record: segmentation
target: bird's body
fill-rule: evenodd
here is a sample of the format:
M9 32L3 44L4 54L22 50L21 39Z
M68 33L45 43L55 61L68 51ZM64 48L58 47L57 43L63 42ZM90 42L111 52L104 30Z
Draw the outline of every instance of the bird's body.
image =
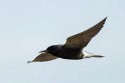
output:
M58 57L65 59L82 59L82 55L83 57L82 53L82 49L74 47L75 48L64 46L66 45L52 45L52 46L48 48L49 53L50 53ZM55 52L51 51L53 52L49 51L49 48L54 48L52 49L57 51ZM56 50L57 49L59 50Z
M55 45L49 46L46 50L39 52L42 53L33 60L34 61L28 61L31 62L40 62L53 60L58 58L69 59L75 60L87 58L96 57L104 57L100 55L95 55L91 53L86 52L90 55L88 56L86 56L85 53L82 52L83 48L87 46L87 45L95 35L97 35L102 28L106 20L106 18L104 19L92 27L82 32L72 36L68 37L65 44L61 45Z

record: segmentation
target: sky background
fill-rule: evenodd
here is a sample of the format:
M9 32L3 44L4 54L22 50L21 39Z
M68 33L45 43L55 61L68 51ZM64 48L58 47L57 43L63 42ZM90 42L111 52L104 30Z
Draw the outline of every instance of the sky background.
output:
M0 0L0 83L125 83L125 37L125 0ZM61 44L65 43L67 37L75 34L85 30L89 28L108 16L108 18L104 27L101 31L89 44L84 50L97 54L100 54L106 57L99 59L95 58L79 60L78 61L59 59L47 62L35 63L27 64L27 61L32 60L39 54L38 52L45 49L49 46L55 44Z

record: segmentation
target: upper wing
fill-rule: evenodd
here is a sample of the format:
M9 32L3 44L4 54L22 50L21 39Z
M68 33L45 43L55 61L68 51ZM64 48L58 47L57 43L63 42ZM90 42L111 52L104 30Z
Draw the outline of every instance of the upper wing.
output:
M73 47L82 48L86 46L90 41L102 28L105 22L107 17L105 18L94 26L78 34L72 36L68 38L67 39L66 43L65 44L66 46Z
M36 57L33 61L28 61L28 63L35 62L41 62L53 60L58 58L57 57L51 54L47 53L42 53Z

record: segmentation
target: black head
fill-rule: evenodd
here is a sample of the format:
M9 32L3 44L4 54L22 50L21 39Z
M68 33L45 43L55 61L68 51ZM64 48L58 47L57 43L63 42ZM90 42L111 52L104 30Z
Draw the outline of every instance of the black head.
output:
M53 46L49 46L46 50L40 52L44 52L49 53L54 55L58 53L61 47L60 45L51 45Z

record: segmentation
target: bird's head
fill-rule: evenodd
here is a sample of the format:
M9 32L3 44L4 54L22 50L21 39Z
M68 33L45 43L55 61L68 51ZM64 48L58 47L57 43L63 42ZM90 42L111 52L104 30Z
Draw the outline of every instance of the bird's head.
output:
M59 51L61 47L58 45L51 45L53 46L49 46L46 50L40 51L40 53L43 52L49 53L55 55L57 52L58 54L58 50Z

